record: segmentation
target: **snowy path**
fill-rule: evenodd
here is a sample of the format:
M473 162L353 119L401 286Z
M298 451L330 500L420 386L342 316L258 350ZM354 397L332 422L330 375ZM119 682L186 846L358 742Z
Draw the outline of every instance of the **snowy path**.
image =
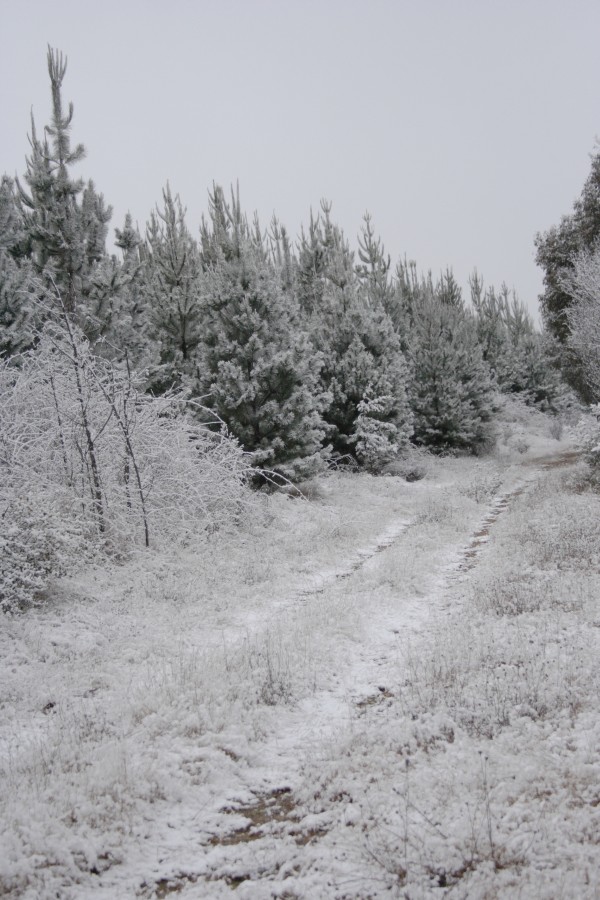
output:
M440 544L435 560L428 556L429 582L426 595L406 597L400 605L373 605L355 651L333 675L329 689L316 693L291 710L280 710L278 727L255 755L264 762L248 774L247 785L250 792L246 800L230 804L230 823L221 819L218 830L204 846L205 859L195 871L179 872L154 882L161 896L173 890L190 897L220 897L245 882L244 863L251 873L261 858L267 872L272 871L267 859L277 860L276 844L294 846L292 855L296 860L304 847L319 841L327 831L327 824L299 807L292 793L301 776L322 757L334 754L337 738L352 731L354 721L366 713L384 715L387 701L393 696L391 686L396 683L406 646L418 644L419 636L427 629L428 623L445 615L460 600L460 585L469 577L500 516L508 510L512 501L534 485L545 467L569 465L577 456L565 451L534 461L511 473L509 489L494 496L470 534ZM407 534L418 527L418 517L393 522L353 559L319 577L310 588L301 590L295 597L305 601L320 594L326 603L340 588L370 601L374 585L381 585L387 554L401 554ZM249 897L262 896L255 880L251 880ZM264 896L271 896L266 885Z
M142 557L137 567L97 574L97 580L74 585L61 607L12 624L2 637L7 651L3 673L9 716L0 735L0 749L8 762L8 828L0 848L20 898L98 898L186 896L200 898L230 897L233 887L244 900L278 897L322 899L347 895L327 891L323 873L337 840L331 817L315 810L306 788L324 771L342 765L339 748L390 715L403 674L414 665L429 634L451 620L500 517L522 493L531 490L547 467L572 463L565 444L556 453L499 465L495 461L443 460L422 481L409 485L398 479L335 479L322 505L279 504L273 511L273 524L206 556L157 560L152 569ZM307 872L301 893L286 893L291 870ZM21 822L23 796L37 825ZM344 814L350 826L357 811L350 805ZM90 594L74 606L75 592ZM367 896L350 888L348 898ZM51 845L52 865L43 865Z

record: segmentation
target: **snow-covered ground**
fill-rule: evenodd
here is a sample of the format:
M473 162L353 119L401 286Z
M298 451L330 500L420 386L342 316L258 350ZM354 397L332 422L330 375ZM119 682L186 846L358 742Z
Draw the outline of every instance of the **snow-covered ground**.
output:
M545 417L509 406L494 455L484 459L417 459L422 480L333 473L310 485L308 501L279 494L257 498L254 520L234 535L214 535L197 546L143 554L122 565L83 573L55 585L43 607L3 620L0 635L0 809L0 895L27 898L230 897L252 900L295 898L462 897L591 898L600 896L600 609L600 496L587 490L584 467Z

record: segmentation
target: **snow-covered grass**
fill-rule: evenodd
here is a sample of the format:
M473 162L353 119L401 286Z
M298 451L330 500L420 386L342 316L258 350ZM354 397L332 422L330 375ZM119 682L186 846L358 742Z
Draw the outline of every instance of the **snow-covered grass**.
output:
M600 738L598 661L600 650L599 588L600 496L574 492L578 485L571 472L558 469L545 474L532 491L515 499L513 512L498 521L492 541L474 572L455 590L464 597L453 615L434 626L424 641L407 642L399 668L402 675L383 704L370 706L334 757L320 759L317 779L311 770L298 794L326 832L310 868L313 873L328 862L332 897L357 896L410 896L497 897L596 897L600 888ZM298 896L308 896L305 879L298 877ZM288 880L292 897L296 889L293 878Z
M510 409L496 455L486 459L413 459L424 479L329 474L308 490L310 501L277 494L262 497L252 521L237 533L207 535L189 548L142 554L119 567L91 570L56 583L44 606L1 621L1 769L0 894L29 898L152 897L177 888L183 897L228 897L234 885L240 898L331 898L455 896L593 897L598 889L600 816L596 658L600 649L598 496L588 491L582 467L540 469L536 459L569 450L568 439L550 435L550 419ZM496 516L478 545L471 537ZM504 513L499 500L514 495Z

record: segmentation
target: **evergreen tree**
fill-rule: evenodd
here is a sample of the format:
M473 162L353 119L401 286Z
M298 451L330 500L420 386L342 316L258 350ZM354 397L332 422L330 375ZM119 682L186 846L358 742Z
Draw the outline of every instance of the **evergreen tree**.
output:
M40 301L44 293L36 283L35 274L27 258L19 264L10 253L0 247L0 357L7 358L23 352L31 347L35 342L37 329L40 323Z
M483 355L500 390L505 393L518 393L528 405L535 405L544 411L555 411L564 393L559 374L548 351L546 339L536 332L529 313L513 291L512 295L505 283L497 293L492 286L484 291L482 279L475 273L470 280L472 305L474 310L477 334Z
M574 258L572 271L564 278L563 287L571 299L571 306L568 311L570 331L569 346L580 361L582 378L586 395L593 402L597 403L600 399L600 244L597 244L593 251L581 252Z
M478 340L481 347L484 360L488 363L492 374L496 374L500 362L507 352L508 335L504 319L504 311L501 301L493 287L485 289L483 280L475 269L469 280L471 299L471 305L474 312Z
M0 181L0 250L8 252L15 259L21 258L24 254L25 233L22 216L16 200L13 180L5 174Z
M0 183L0 356L9 357L26 350L34 343L36 328L39 322L39 309L40 289L35 283L35 273L24 251L25 234L21 215L16 202L13 181L5 175Z
M490 434L489 425L494 408L492 383L477 340L475 324L462 310L451 304L444 303L434 292L424 297L414 311L411 353L414 375L411 400L414 414L414 441L438 451L457 449L476 451L487 443Z
M163 390L180 381L194 376L197 364L196 351L202 336L202 299L203 285L201 261L199 250L186 225L185 212L178 196L173 197L169 185L163 191L163 206L153 211L147 227L142 263L143 291L146 303L150 337L155 341L158 355L158 366L153 369L152 382L155 389ZM122 238L130 245L133 238L130 229ZM129 260L134 250L128 247Z
M574 345L569 341L570 329L569 311L573 300L565 285L572 274L576 259L580 253L592 252L600 237L600 150L591 155L591 169L579 197L575 202L571 213L562 217L560 224L536 235L536 261L544 273L544 290L540 298L542 316L545 326L561 347L560 364L565 380L588 402L591 398L583 364Z
M156 361L156 349L150 335L148 312L148 304L143 275L144 247L142 239L137 228L133 226L131 214L127 212L122 230L115 227L115 246L122 252L122 259L118 268L119 276L117 288L117 307L114 317L115 327L111 331L110 337L111 345L117 348L119 357L126 357L129 364L139 371L146 369Z
M460 310L464 309L462 295L462 291L450 267L448 267L445 272L441 274L440 278L437 283L435 291L437 296L444 305L450 306Z
M320 380L331 401L323 412L334 453L340 459L353 459L374 471L393 458L406 446L411 432L411 416L406 393L407 368L398 337L384 307L388 264L367 219L361 245L361 266L355 269L353 256L341 230L331 222L329 203L322 203L322 216L316 219L312 215L308 235L302 235L298 267L302 298L314 345L325 357Z
M275 470L289 477L302 477L315 471L322 463L321 449L324 432L320 411L323 402L318 389L318 375L323 360L315 353L301 324L299 307L292 293L284 289L285 279L268 252L256 221L251 229L242 213L237 193L228 204L221 188L215 186L210 198L209 221L203 221L201 242L205 284L205 324L202 335L202 355L197 388L203 402L211 408L252 455L255 466Z
M27 168L25 179L28 191L17 181L18 193L17 199L23 222L26 249L38 275L53 281L58 288L69 315L75 316L78 304L88 292L95 267L105 256L104 246L111 209L105 207L102 196L97 194L91 180L86 186L81 179L73 179L71 168L85 157L83 144L71 148L72 103L64 113L61 90L68 63L62 54L49 47L47 58L52 97L52 119L42 138L38 137L33 117L30 140L31 154L26 161Z
M363 225L358 240L358 255L360 262L356 267L356 274L365 291L367 302L372 306L381 305L387 312L393 293L390 275L391 258L386 252L380 238L376 238L372 228L371 216L367 212L363 218Z
M411 331L414 325L414 311L425 297L433 293L434 289L430 272L427 279L419 278L416 261L404 259L398 262L392 282L393 292L388 305L387 311L394 325L395 330L400 339L403 352L408 355Z
M537 251L536 262L544 271L544 291L540 298L543 319L550 332L562 342L566 342L570 331L568 316L568 311L571 305L571 298L564 286L564 278L572 269L577 255L580 251L591 250L600 236L600 150L591 156L591 169L580 196L575 202L571 214L563 216L559 225L551 227L547 232L537 234L535 241Z

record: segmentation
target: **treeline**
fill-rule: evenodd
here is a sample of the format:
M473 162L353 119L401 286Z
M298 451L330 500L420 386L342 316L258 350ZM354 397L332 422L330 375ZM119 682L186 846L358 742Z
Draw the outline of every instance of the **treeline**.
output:
M536 236L536 260L544 273L544 287L540 305L545 326L554 339L557 347L557 357L565 379L586 402L600 402L600 149L591 156L590 172L570 213L563 216L559 224Z
M32 119L30 150L23 179L3 178L0 193L0 354L14 366L39 345L47 323L63 318L88 342L93 354L120 370L142 372L143 392L156 399L179 391L196 421L216 430L225 425L257 467L295 478L310 475L328 459L378 471L413 442L438 451L458 449L475 453L490 442L498 391L517 393L528 403L553 411L561 396L561 385L543 340L521 303L504 285L498 292L473 274L467 303L450 269L437 279L419 274L414 263L403 260L394 267L367 214L362 224L356 254L332 216L331 204L324 202L295 241L275 217L266 227L243 211L237 188L228 193L215 184L209 193L207 210L197 238L189 231L181 201L167 186L142 235L129 217L114 233L119 255L109 254L106 247L111 211L92 181L77 180L72 169L84 158L84 148L71 142L73 107L64 108L61 91L67 63L60 53L48 49L48 68L52 92L52 121L39 133Z

